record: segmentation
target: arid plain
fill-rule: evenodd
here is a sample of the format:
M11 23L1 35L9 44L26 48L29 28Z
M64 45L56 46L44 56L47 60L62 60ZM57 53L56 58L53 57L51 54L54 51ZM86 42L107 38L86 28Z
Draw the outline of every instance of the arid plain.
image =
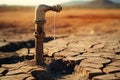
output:
M66 9L62 8L64 9L59 13L56 14L56 35L63 35L77 34L77 35L81 34L85 34L96 33L94 34L100 33L98 34L104 33L119 32L120 28L120 23L119 25L120 19L120 10L118 9L72 9ZM34 31L34 9L32 8L27 10L27 8L23 10L18 8L19 9L7 10L0 11L0 25L1 33L4 34L20 34L33 33ZM51 11L46 14L46 19L47 23L45 25L45 31L47 35L53 35L54 16L54 12Z
M120 22L120 9L104 9L72 8L64 8L64 6L61 12L56 14L56 18L55 22L54 21L54 12L50 11L46 13L46 21L47 21L44 27L45 29L46 37L44 40L44 65L40 66L33 65L34 63L33 59L34 57L35 52L34 35L33 37L35 23L34 22L34 8L32 7L3 7L1 8L0 9L0 80L17 80L31 80L119 80L120 78ZM56 26L56 38L55 40L53 39L54 35L54 23L55 23Z

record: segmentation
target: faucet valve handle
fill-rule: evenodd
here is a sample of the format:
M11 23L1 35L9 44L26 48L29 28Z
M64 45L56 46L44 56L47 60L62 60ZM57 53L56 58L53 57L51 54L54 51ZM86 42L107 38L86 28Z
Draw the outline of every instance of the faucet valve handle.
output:
M63 8L59 5L51 7L54 8L51 10L58 12L60 12L62 9Z

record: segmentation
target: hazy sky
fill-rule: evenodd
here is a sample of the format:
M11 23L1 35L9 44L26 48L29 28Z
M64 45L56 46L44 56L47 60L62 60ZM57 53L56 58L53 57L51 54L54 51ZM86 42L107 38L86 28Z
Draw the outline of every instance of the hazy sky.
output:
M58 4L65 2L72 1L79 1L77 0L0 0L0 4L14 5L32 5L45 4L51 5ZM91 1L89 0L80 0L83 1Z
M43 4L52 5L59 4L64 2L73 1L80 1L78 0L0 0L0 4L14 5L27 5L25 6L30 5L34 5ZM120 2L120 0L113 0L111 1ZM83 1L91 1L89 0L80 0Z

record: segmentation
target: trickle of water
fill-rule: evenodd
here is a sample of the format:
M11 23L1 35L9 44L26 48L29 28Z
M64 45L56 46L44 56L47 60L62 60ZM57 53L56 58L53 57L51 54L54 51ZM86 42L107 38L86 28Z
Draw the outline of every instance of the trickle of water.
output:
M53 28L54 40L56 39L56 12L54 12L54 23Z

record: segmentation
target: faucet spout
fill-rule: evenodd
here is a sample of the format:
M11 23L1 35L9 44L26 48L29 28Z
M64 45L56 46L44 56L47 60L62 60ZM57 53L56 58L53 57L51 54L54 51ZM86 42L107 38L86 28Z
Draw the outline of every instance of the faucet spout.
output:
M35 8L35 21L46 21L45 18L45 16L46 12L51 10L54 11L59 12L63 9L62 8L60 5L54 6L49 6L42 4L38 6Z

